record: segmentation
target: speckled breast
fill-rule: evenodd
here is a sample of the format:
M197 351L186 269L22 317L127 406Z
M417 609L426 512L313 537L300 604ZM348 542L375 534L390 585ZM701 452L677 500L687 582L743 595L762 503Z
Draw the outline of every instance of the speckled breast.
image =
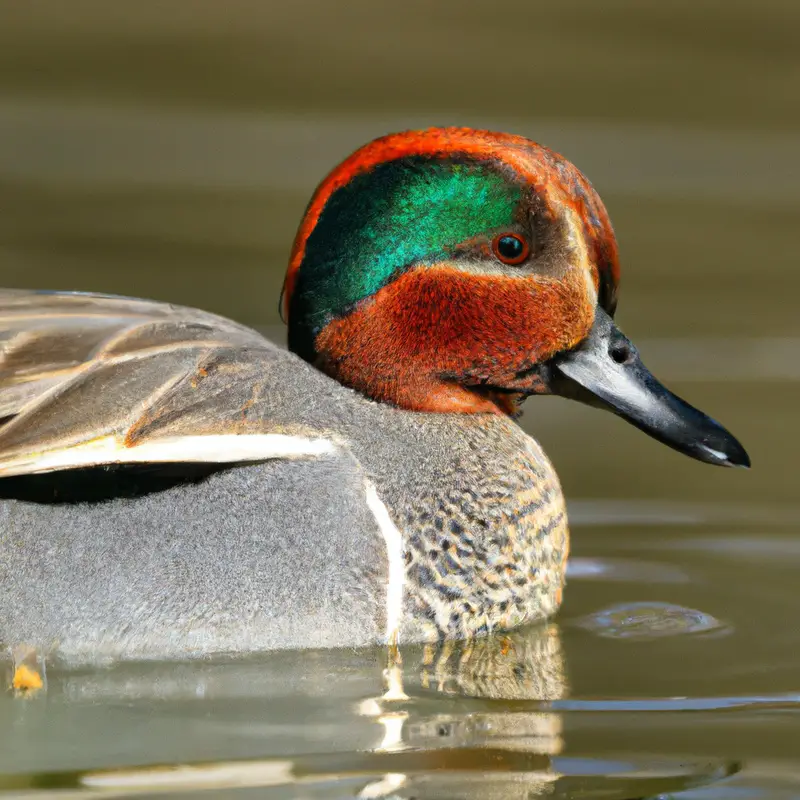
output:
M402 423L395 431L391 446L358 447L360 460L374 476L404 540L405 578L401 640L412 641L470 637L496 630L505 630L552 616L561 603L569 541L565 504L556 472L539 444L510 419L488 416L402 414Z

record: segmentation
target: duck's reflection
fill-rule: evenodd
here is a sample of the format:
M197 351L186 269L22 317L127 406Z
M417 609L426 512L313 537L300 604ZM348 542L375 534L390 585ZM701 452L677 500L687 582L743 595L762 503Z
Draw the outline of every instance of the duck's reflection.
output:
M164 791L193 794L199 787L232 790L255 786L280 792L293 784L321 798L332 784L361 797L470 798L527 798L549 794L558 775L551 760L561 750L561 719L548 705L566 694L564 657L557 627L550 625L503 635L436 646L403 646L400 650L275 652L252 658L174 663L120 663L90 670L52 669L43 703L7 701L14 737L0 761L0 787L12 764L35 784L45 775L64 790L133 795ZM147 718L147 736L143 736L142 719ZM74 730L86 732L76 740Z
M373 715L384 731L374 753L411 751L436 755L436 765L421 757L420 768L408 773L392 772L366 785L360 796L366 798L393 796L402 788L402 796L426 797L527 798L549 794L559 773L552 769L550 756L559 754L563 748L561 716L547 708L548 703L565 697L567 690L566 671L558 627L553 624L526 630L467 641L449 641L406 652L404 664L397 653L391 653L385 676L385 692L381 698L360 704L360 713ZM432 696L433 692L449 696L444 706ZM480 702L485 701L527 701L510 708L508 703ZM466 710L462 701L470 701Z
M564 698L567 690L565 663L558 625L550 624L494 636L463 641L447 641L437 647L430 645L424 647L420 681L423 689L432 689L444 693L479 698L550 701Z

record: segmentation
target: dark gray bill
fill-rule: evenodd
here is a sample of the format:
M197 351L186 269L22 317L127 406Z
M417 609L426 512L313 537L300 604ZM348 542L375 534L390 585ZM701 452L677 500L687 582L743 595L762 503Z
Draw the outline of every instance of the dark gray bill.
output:
M651 436L677 450L702 461L723 466L750 467L750 459L739 441L717 422L672 393L657 380L642 363L637 350L616 326L607 313L598 308L594 325L590 334L578 348L554 358L550 363L549 385L552 392L596 407L612 411Z

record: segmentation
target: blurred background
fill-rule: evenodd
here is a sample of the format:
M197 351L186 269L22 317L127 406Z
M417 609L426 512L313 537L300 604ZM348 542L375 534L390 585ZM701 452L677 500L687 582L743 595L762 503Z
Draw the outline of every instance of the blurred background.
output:
M351 151L377 135L406 128L451 124L499 129L528 136L562 152L588 175L608 207L619 238L623 273L617 319L659 379L733 430L751 453L753 470L724 470L692 462L609 415L555 398L530 399L523 421L553 459L570 502L575 561L560 625L569 677L560 691L567 697L730 697L796 704L800 631L786 621L800 615L797 467L800 395L800 317L798 313L800 208L800 4L795 0L672 0L668 3L598 0L404 0L394 4L363 0L137 0L0 0L0 286L90 290L142 296L202 307L253 325L283 343L277 300L293 236L315 184ZM134 716L129 739L119 738L116 718L84 739L59 734L51 713L43 728L15 707L16 747L5 754L5 769L42 768L36 756L44 746L59 766L211 756L225 743L231 755L325 747L318 739L349 731L355 699L326 690L313 700L323 727L299 728L286 740L291 720L314 719L311 707L267 702L256 728L247 727L259 706L225 704L226 726L193 705L147 707L164 725L162 738L144 739ZM762 759L750 796L773 797L763 788L779 757L796 758L800 720L794 716L692 716L667 724L660 713L642 714L642 705L629 717L566 716L567 744L597 755L610 747ZM720 627L732 635L630 645L619 616L591 616L622 601L664 601L679 608L655 627L645 613L644 637ZM90 697L87 682L62 687L67 698ZM800 797L800 779L789 793L776 790L775 798ZM253 676L224 685L242 693ZM305 674L280 662L276 675ZM319 660L324 676L345 673Z
M797 44L800 6L792 0L745 1L645 3L563 0L559 3L409 0L393 5L370 2L207 0L116 3L105 0L0 0L0 278L5 286L92 290L144 296L200 306L257 326L283 340L276 304L290 245L310 193L326 172L360 144L387 131L438 124L481 126L523 134L561 151L589 176L609 208L621 245L623 272L618 320L659 376L733 429L750 449L756 469L733 475L684 460L613 419L560 401L531 401L524 423L544 440L571 495L791 500L795 493L797 379L800 375L797 252L800 213L800 61Z

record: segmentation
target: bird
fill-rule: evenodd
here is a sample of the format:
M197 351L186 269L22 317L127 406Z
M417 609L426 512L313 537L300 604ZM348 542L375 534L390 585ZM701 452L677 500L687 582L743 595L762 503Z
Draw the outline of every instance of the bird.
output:
M670 392L646 369L636 348L614 323L620 272L618 247L607 210L587 178L559 153L521 136L467 128L435 128L391 134L369 142L340 163L315 190L296 234L280 301L288 332L288 350L240 323L207 312L162 302L83 292L0 290L0 640L10 658L76 664L132 659L178 659L289 648L351 647L464 639L546 620L562 603L570 540L565 504L557 474L541 447L517 422L523 402L534 395L555 394L613 412L663 443L701 461L724 466L750 466L746 451L724 427Z

